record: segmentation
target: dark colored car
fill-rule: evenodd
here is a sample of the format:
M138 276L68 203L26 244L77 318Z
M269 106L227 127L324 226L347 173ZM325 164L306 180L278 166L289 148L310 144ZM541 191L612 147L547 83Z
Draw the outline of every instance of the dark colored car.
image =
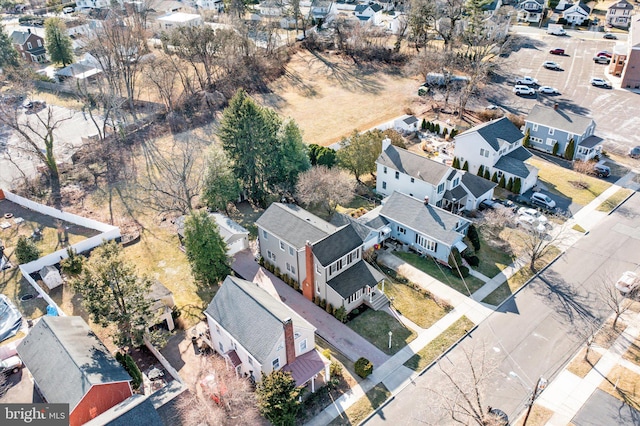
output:
M609 33L605 33L603 37L605 39L617 40L617 36L615 34Z
M565 50L561 48L555 48L549 51L550 54L559 55L563 55L565 54Z
M609 167L604 165L595 165L594 168L594 174L599 177L601 178L605 178L609 176L610 176L611 171Z

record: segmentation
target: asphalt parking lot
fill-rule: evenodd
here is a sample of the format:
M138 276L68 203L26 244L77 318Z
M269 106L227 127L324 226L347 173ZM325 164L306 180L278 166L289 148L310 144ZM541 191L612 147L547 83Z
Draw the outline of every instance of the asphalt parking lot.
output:
M592 77L606 78L605 73L606 65L594 63L593 58L600 50L613 51L615 44L623 41L608 40L602 39L602 33L581 33L569 30L570 36L561 37L548 35L542 31L533 31L529 34L518 34L513 36L520 40L515 51L508 56L503 70L497 77L499 83L493 96L489 96L489 101L501 106L505 111L526 115L536 103L552 106L556 102L562 110L593 117L596 122L596 135L605 138L604 149L625 156L630 147L640 145L640 113L640 94L621 89L607 89L591 86L590 81ZM559 90L559 95L516 96L512 91L516 78L528 75L539 80L539 85L551 86ZM541 65L546 61L555 61L562 67L560 71L546 69ZM554 48L566 49L564 56L550 54L549 51Z

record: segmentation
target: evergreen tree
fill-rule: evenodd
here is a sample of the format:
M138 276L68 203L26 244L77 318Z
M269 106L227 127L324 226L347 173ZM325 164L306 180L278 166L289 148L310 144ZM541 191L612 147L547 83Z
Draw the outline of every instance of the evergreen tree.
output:
M464 164L462 168L464 171L468 171L469 170L469 166L468 161L465 160Z
M571 161L574 159L575 147L575 143L574 138L571 138L568 143L565 149L565 153L564 156L567 160Z
M435 126L434 131L435 133L439 135L440 133L440 126L438 122Z
M504 174L500 177L499 182L499 187L501 188L505 188L506 184L506 182Z
M20 66L18 54L14 47L11 39L7 33L6 33L4 25L0 22L0 67L4 70L12 68L16 68Z
M554 146L553 144L552 153L553 155L557 155L559 149L559 145L558 142L555 142Z
M290 192L294 188L299 174L309 169L311 166L307 153L307 148L303 141L302 132L294 120L289 119L284 122L279 131L278 136L280 153L278 157L280 164L275 165L275 169L281 173L276 177L275 181L284 185Z
M482 165L480 165L477 173L477 176L482 177L484 177L484 166Z
M263 375L262 379L256 388L256 394L258 402L258 406L261 414L275 426L292 426L295 424L296 414L300 407L297 400L300 392L290 372L285 372L281 370L276 370L267 375Z
M425 131L427 128L427 123L425 118L424 117L421 123L421 130Z
M205 211L194 212L186 218L184 229L184 245L187 257L190 263L193 275L197 280L206 285L211 286L216 284L223 280L231 271L229 259L227 255L227 246L220 234L215 220Z
M517 194L520 194L521 188L521 179L519 178L515 178L513 185L513 192Z
M479 251L481 247L480 238L476 228L473 223L468 227L467 236L471 242L475 251Z
M452 167L456 169L460 169L460 165L459 160L457 157L454 157L452 164Z
M491 181L495 183L498 183L498 177L497 172L494 172L491 178Z
M510 177L507 183L506 188L508 191L512 191L513 189L513 179Z
M485 169L484 172L484 178L488 180L492 179L491 178L491 175L489 169Z
M337 155L338 165L352 173L358 182L360 182L360 177L367 173L375 174L376 166L376 161L382 150L382 140L385 136L381 133L369 131L360 134L356 129L349 138L344 138L341 142L341 149L337 151Z
M27 263L36 260L40 257L41 253L40 249L36 245L32 240L27 238L21 235L18 239L16 246L15 253L16 258L20 264Z
M524 135L523 142L523 146L528 148L530 145L530 128L527 127Z
M202 196L203 201L210 209L215 210L228 212L228 205L239 197L241 190L238 181L233 174L226 154L217 146L213 146L210 151Z
M73 63L73 56L72 43L70 38L67 34L66 27L63 21L59 18L48 18L45 22L45 43L47 51L52 62L57 63L61 63L64 67L72 63Z

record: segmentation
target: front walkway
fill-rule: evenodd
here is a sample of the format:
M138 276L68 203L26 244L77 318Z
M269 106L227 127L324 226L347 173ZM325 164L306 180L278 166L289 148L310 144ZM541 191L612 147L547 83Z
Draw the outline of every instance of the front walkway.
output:
M354 331L317 306L291 287L262 267L257 263L253 254L248 250L244 250L236 254L232 267L242 278L256 283L276 297L317 328L317 334L354 362L360 357L364 357L371 361L376 368L380 367L390 357Z

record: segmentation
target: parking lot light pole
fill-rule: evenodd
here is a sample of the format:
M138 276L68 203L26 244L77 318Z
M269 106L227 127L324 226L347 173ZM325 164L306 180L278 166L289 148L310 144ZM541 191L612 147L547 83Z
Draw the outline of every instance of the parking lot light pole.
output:
M388 336L389 334L389 343L388 348L391 349L392 341L392 333L393 335L392 331L389 331Z

